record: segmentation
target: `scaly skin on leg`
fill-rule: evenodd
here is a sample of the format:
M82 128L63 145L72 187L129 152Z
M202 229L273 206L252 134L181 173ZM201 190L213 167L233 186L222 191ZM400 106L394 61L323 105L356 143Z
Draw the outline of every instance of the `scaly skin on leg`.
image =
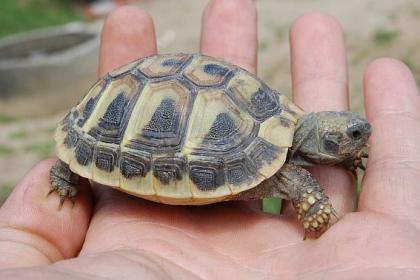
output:
M58 160L55 165L51 168L50 172L50 176L51 188L48 195L54 192L58 193L60 197L60 201L59 208L61 209L62 206L66 197L70 198L74 205L75 199L76 194L77 196L78 190L78 184L79 176L71 171L68 165L60 160Z
M331 215L336 216L335 211L326 195L319 184L312 175L312 174L303 168L292 164L285 164L276 174L273 178L278 181L276 185L285 196L292 201L292 203L297 213L298 219L303 224L305 231L304 239L312 232L314 232L317 238L328 226Z
M326 195L319 184L310 172L299 166L292 164L284 164L282 168L273 176L266 180L256 187L229 198L229 200L251 200L262 199L268 197L276 197L292 201L292 203L297 213L298 219L303 225L305 230L304 240L312 232L318 237L328 226L331 215L337 217L335 211Z

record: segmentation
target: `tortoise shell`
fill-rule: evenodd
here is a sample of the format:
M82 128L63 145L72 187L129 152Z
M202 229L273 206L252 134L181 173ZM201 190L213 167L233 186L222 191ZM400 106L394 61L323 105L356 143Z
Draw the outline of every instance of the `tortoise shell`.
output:
M113 187L142 198L169 204L206 204L229 199L234 195L257 186L262 181L272 176L285 162L288 149L292 143L295 125L303 112L286 97L272 90L255 76L243 69L215 58L197 54L164 54L145 58L132 62L109 73L95 84L79 104L71 110L57 128L55 136L58 157L69 166L72 171L97 183Z

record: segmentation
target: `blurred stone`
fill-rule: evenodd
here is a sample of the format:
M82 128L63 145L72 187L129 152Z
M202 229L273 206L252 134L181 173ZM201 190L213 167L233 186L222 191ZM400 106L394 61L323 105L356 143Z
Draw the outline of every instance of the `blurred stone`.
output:
M95 82L96 76L99 43L98 28L78 23L73 23L62 26L36 30L11 36L0 40L0 113L12 117L21 117L36 116L58 112L69 107L78 101L80 97L84 95L91 84Z

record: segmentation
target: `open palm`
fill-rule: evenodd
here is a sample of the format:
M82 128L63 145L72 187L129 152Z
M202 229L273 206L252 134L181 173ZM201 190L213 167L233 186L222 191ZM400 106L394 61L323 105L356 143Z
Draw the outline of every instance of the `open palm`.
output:
M179 207L156 204L118 192L110 188L95 187L92 191L85 180L74 207L68 202L57 212L58 197L45 197L50 187L48 172L55 160L48 160L37 164L19 183L0 211L0 278L31 279L102 278L119 279L376 279L414 278L420 274L420 147L420 96L411 73L402 63L391 59L379 59L370 64L365 74L364 87L367 115L373 126L369 161L357 210L353 213L356 197L351 176L339 168L329 167L311 169L325 188L341 219L318 239L303 241L303 230L288 204L279 219L251 209L247 203L232 202L200 207ZM316 12L300 17L291 28L290 37L294 101L307 111L348 110L347 75L343 36L339 24L331 17ZM201 53L223 58L252 72L256 72L257 34L255 3L251 0L210 1L204 13L200 47ZM112 14L106 22L102 36L99 71L100 76L121 64L156 53L156 43L152 19L142 9L123 7Z

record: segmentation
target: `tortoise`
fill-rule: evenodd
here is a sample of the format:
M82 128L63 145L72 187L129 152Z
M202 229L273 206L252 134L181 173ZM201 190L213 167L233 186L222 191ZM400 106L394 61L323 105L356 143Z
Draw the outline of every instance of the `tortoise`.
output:
M179 53L157 55L139 59L110 72L96 83L78 105L72 108L56 129L55 137L57 154L59 159L50 171L51 191L60 194L60 208L67 196L73 200L78 192L77 183L80 175L90 180L151 201L175 205L202 205L223 201L261 199L265 197L278 197L291 200L299 220L304 226L305 236L312 231L318 234L326 229L334 210L327 196L312 175L302 167L321 164L334 165L339 164L354 172L358 167L363 168L361 159L368 156L363 150L371 133L371 126L366 120L351 112L335 112L331 111L306 113L285 96L274 90L254 75L243 69L222 60L200 54L189 54Z

